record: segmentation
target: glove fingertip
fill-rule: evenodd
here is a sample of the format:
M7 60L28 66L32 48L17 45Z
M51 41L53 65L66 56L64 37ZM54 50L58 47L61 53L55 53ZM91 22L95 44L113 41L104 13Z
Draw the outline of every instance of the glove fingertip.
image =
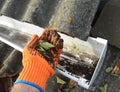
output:
M38 38L39 38L37 34L33 34L31 39Z
M32 36L32 37L30 41L28 42L26 46L29 47L35 47L33 46L37 43L35 42L38 42L39 38L39 36L35 34L33 35Z

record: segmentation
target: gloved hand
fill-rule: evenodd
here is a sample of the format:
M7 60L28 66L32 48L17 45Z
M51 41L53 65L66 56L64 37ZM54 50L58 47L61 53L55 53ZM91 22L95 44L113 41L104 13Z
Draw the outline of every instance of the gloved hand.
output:
M44 91L46 83L47 79L52 76L54 72L54 68L55 68L57 63L58 63L59 58L62 51L63 45L63 41L57 33L58 32L49 29L45 29L44 33L39 37L37 35L33 35L32 39L28 42L23 51L23 59L22 61L23 65L23 69L15 83L24 83L32 86L35 87L41 91L39 92L42 92L42 88ZM53 44L52 49L50 46L49 52L48 54L46 47L46 44L43 44L47 42L46 41L50 43L52 46ZM42 45L42 49L45 49L43 55L41 48L40 50L38 50L41 45ZM40 41L44 42L39 46Z

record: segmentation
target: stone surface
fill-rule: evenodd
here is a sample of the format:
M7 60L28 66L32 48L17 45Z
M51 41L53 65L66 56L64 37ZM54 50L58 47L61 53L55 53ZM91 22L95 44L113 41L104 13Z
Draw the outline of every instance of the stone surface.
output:
M55 13L50 20L49 25L50 27L54 27L54 28L66 33L73 36L80 38L80 39L84 39L88 37L89 35L89 33L91 29L91 25L95 14L97 10L98 5L100 0L63 0L65 1L61 0L59 1L59 5L56 8L54 12Z
M93 28L91 33L93 34L91 35L98 37L98 36L103 38L108 39L108 40L110 44L115 46L119 48L120 48L120 0L110 0L105 6L101 13L101 14Z

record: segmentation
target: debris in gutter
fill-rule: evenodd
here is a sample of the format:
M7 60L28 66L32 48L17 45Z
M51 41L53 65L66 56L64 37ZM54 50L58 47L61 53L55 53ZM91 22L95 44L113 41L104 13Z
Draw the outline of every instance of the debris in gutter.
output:
M53 63L53 58L51 52L53 49L54 51L54 45L53 45L50 43L46 41L42 40L40 40L38 45L36 49L38 50L41 55L43 55L48 62L49 64Z
M59 65L63 67L64 69L73 74L79 76L81 76L89 80L90 80L92 76L95 69L96 68L89 65L87 65L84 61L80 61L75 63L73 63L64 58L62 61L62 58L59 62Z

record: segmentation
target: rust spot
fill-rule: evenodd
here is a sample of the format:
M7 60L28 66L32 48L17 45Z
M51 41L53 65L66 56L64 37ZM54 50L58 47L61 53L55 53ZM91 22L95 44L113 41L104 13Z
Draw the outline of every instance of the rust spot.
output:
M57 24L55 23L53 23L52 27L54 30L57 26Z
M66 21L68 22L66 23L71 23L72 22L72 18L70 17L68 17Z

